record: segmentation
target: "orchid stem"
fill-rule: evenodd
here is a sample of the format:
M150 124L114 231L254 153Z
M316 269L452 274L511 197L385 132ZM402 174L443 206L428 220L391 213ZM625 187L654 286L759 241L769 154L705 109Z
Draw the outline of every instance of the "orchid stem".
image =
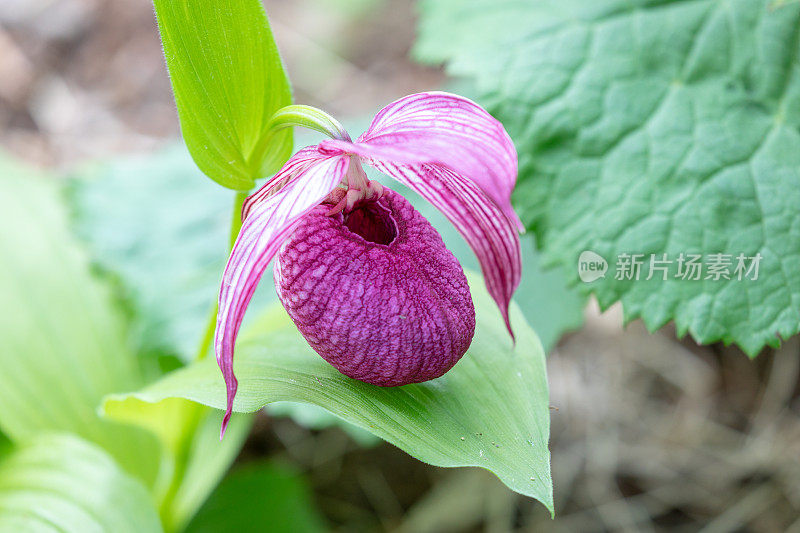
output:
M165 531L169 533L182 529L182 524L174 524L173 509L174 501L183 482L190 457L192 444L198 428L208 411L207 407L197 404L193 404L185 413L187 420L175 457L175 468L171 482L167 489L161 502L160 510ZM195 359L199 361L205 359L213 344L218 308L218 303L215 303L210 314L205 332ZM237 192L234 199L228 250L232 249L242 225L241 213L243 204L248 195L248 192Z
M218 310L218 303L215 303L211 311L203 337L198 351L195 360L203 360L207 356L213 342L216 325L216 321ZM234 201L233 210L231 218L231 224L228 251L232 249L242 225L241 213L243 204L248 195L248 192L237 192Z

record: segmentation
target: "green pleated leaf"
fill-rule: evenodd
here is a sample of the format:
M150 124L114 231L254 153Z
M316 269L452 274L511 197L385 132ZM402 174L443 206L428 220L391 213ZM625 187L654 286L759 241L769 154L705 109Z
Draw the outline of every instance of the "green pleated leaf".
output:
M313 505L310 491L302 477L286 468L273 463L250 464L234 471L225 478L187 528L186 533L261 533L268 524L269 533L313 533L326 531L321 517Z
M480 466L493 472L511 489L539 500L552 510L553 506L548 447L549 427L549 407L544 354L539 340L515 304L511 308L511 318L518 342L513 346L501 318L480 277L470 275L470 285L477 313L476 334L470 349L460 362L443 377L424 383L392 388L375 387L343 376L310 349L279 305L274 307L243 332L237 348L235 368L239 381L239 391L233 409L240 412L252 412L274 401L292 401L316 404L338 416L377 435L423 461L438 466ZM168 398L186 398L220 409L225 407L225 387L215 360L206 360L174 372L158 382L136 393L112 396L106 402L106 410L118 408L120 402L159 402Z
M0 156L0 292L2 299L0 319L0 429L14 442L27 441L42 432L61 431L74 433L103 447L127 470L149 485L154 483L158 469L159 443L150 433L115 422L100 419L96 411L104 395L143 386L142 374L129 344L125 322L105 286L91 275L87 257L67 231L68 221L58 188L54 184Z
M44 532L78 533L103 532L126 533L156 533L163 530L148 492L143 485L122 470L103 450L76 437L67 435L43 435L31 442L21 445L8 456L0 460L0 531L33 533Z
M292 146L291 128L271 135L266 127L274 112L291 103L290 87L262 5L260 0L154 0L156 15L179 116L183 138L199 168L213 180L226 187L238 190L248 190L254 186L254 180L275 171L289 156Z
M526 226L534 232L548 262L566 268L577 285L579 256L586 250L600 255L609 264L606 276L581 286L596 295L603 308L621 300L626 321L639 317L653 330L673 319L680 334L688 332L700 343L720 341L739 344L750 355L800 331L800 22L800 2L775 0L542 0L534 2L511 0L423 0L417 56L429 61L447 61L450 73L475 80L482 102L505 125L516 144L520 160L519 182L512 200ZM679 271L680 255L701 254L702 271L698 280ZM737 274L740 253L747 269L761 256L757 279ZM639 280L631 267L633 254L640 254ZM667 255L667 273L650 267Z

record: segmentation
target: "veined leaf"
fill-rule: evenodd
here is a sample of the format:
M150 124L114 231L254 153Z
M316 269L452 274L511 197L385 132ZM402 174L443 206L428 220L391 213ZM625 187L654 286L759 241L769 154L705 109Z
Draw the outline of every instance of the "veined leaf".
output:
M91 276L87 258L67 230L68 222L57 186L0 156L0 292L3 298L0 322L0 428L14 442L26 441L45 431L72 432L103 447L129 472L140 478L148 485L154 483L158 468L159 445L151 434L119 423L101 420L96 411L104 395L143 386L142 375L129 344L125 322L104 286Z
M8 456L0 460L0 531L85 533L89 532L142 533L156 533L162 530L156 511L144 486L127 474L101 449L72 435L42 435L31 442L21 445Z
M520 156L520 175L514 203L527 226L534 231L547 261L571 269L576 283L578 258L583 251L594 251L610 263L607 275L583 287L594 293L604 308L621 299L626 321L639 317L653 330L673 319L680 333L690 332L698 342L735 342L751 355L800 331L800 13L800 3L771 0L607 0L479 1L423 0L418 56L431 61L448 61L451 73L476 79L482 101L512 134ZM716 253L732 279L714 279L714 272L703 271L699 280L685 279L677 273L680 254L701 254L704 265L714 264ZM737 279L735 272L739 254L746 258L761 256L758 279ZM643 263L639 280L625 278L624 254L641 254ZM671 260L666 277L650 268L652 258L663 259Z
M257 179L275 171L289 157L292 146L292 129L285 129L271 135L266 126L273 113L292 102L290 87L262 5L260 0L154 0L158 23L178 111L184 140L198 167L213 180L226 187L238 190L249 190Z
M239 412L255 411L273 401L294 401L316 404L396 445L420 460L439 466L479 466L492 471L513 490L537 499L553 510L548 446L549 430L549 408L544 354L538 338L525 321L518 307L512 305L511 318L518 342L513 347L500 315L478 276L470 275L470 284L477 315L476 334L469 351L452 370L440 378L425 383L389 388L376 387L343 376L314 352L302 338L279 304L243 332L238 345L235 367L239 381L239 391L233 409ZM174 372L140 392L109 397L105 409L117 409L120 402L159 402L169 398L186 398L220 409L225 407L225 387L215 360L205 360Z
M264 407L264 412L273 417L288 417L301 426L313 430L322 430L336 425L357 444L365 448L372 447L380 443L380 439L373 434L359 427L346 422L320 407L309 403L291 402L273 402Z

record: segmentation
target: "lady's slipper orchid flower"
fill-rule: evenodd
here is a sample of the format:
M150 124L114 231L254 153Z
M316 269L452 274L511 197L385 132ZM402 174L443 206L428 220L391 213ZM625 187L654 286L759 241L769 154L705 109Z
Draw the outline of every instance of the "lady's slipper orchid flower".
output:
M233 372L234 345L245 310L268 263L278 254L274 269L277 293L288 313L311 347L343 374L375 385L389 386L420 382L441 376L454 365L467 350L474 334L475 314L466 279L457 259L446 249L439 234L402 196L368 179L360 164L364 162L411 188L443 212L466 239L479 260L489 292L498 305L509 329L508 306L521 274L519 231L523 228L509 201L517 177L517 156L513 145L502 125L479 106L466 98L442 92L409 95L380 110L365 133L353 143L346 133L298 151L273 178L245 201L242 212L243 224L224 271L220 294L215 340L216 356L227 386L227 409L222 428L223 434L230 416L238 384Z

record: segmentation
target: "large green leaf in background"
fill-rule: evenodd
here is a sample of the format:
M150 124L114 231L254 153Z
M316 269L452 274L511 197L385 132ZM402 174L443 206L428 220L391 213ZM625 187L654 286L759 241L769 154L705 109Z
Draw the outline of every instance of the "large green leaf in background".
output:
M154 4L181 125L182 135L198 167L211 178L226 187L238 190L248 190L254 186L254 180L275 171L289 156L292 146L292 134L290 128L271 135L266 126L273 113L282 107L291 104L290 87L262 5L260 0L155 0Z
M480 277L471 275L469 279L477 316L476 334L470 349L458 364L443 377L425 383L389 388L376 387L343 376L311 349L278 303L244 331L237 346L235 368L239 381L239 391L233 408L240 412L254 411L273 401L292 401L316 404L338 416L377 435L423 461L440 466L480 466L493 472L511 489L539 500L552 511L553 506L548 447L549 427L549 406L544 354L540 342L514 303L511 309L511 321L518 339L514 347L502 320ZM225 407L225 388L215 361L208 359L171 373L162 380L136 393L112 396L105 403L106 410L129 408L145 403L154 403L178 397L190 399L220 409Z
M0 428L14 442L28 440L45 431L65 431L74 433L105 448L126 469L149 485L154 484L158 468L159 445L153 436L135 428L99 419L96 410L105 394L141 387L143 379L128 339L125 322L105 287L91 276L87 258L68 231L68 221L57 187L5 157L0 157L0 292L2 299L0 318Z
M73 532L158 533L162 530L155 508L144 486L124 472L104 451L76 437L68 435L42 435L16 449L7 457L0 459L0 531L33 533L75 531Z
M124 295L133 311L133 325L138 343L145 351L173 353L185 361L194 359L216 295L226 259L233 195L203 178L183 146L175 145L154 155L122 158L111 162L93 164L81 171L80 178L70 180L70 197L77 234L86 240L94 260L102 269L118 278Z
M651 330L673 319L680 333L690 332L699 342L735 342L752 356L766 343L773 345L800 329L800 2L766 0L703 0L681 1L633 0L548 0L528 3L511 0L422 0L418 56L431 62L448 61L450 73L476 79L482 102L505 124L515 141L520 157L520 178L514 201L526 225L534 231L548 261L571 268L577 281L577 259L583 250L595 251L610 263L610 273L584 288L596 294L603 308L621 299L626 321L640 316ZM639 281L615 280L615 264L620 253L664 254L674 261L682 253L762 255L758 280L675 280L675 263L666 282L658 275L646 282L647 264Z

